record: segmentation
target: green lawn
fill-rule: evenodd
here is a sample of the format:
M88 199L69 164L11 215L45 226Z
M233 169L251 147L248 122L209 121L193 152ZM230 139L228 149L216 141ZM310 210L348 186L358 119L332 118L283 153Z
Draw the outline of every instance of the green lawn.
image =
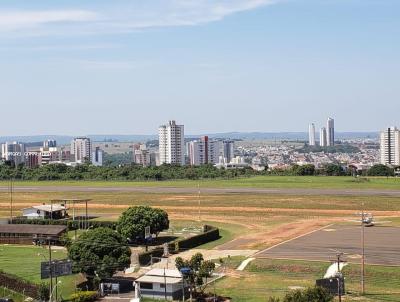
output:
M40 263L44 261L44 257L38 254L43 254L47 259L48 255L48 249L43 247L16 245L0 245L0 270L20 277L34 283L40 283L43 281L49 282L49 280L40 280ZM61 277L58 279L62 282L59 287L59 292L64 299L74 292L75 286L75 282L79 283L80 277L76 275L72 276ZM63 259L67 257L65 250L56 249L58 250L53 250L52 255L53 259Z
M0 286L0 298L5 298L12 299L16 302L23 302L27 297L20 293L15 292L8 289Z
M235 301L242 301L251 302L266 301L268 297L272 296L281 297L292 288L313 286L316 279L323 277L329 263L319 262L294 261L286 260L274 260L265 259L252 261L244 273L234 275L225 278L217 282L216 286L217 294L223 295L231 297ZM346 301L400 301L400 271L398 267L366 266L366 294L363 298L358 295L360 287L360 266L351 264L343 270L346 280L346 290L347 294Z
M313 176L255 176L257 177L240 178L227 180L223 179L211 180L187 180L165 181L16 181L15 186L51 186L55 185L60 186L115 186L120 187L139 186L158 187L156 186L173 187L197 187L198 183L202 187L242 187L265 188L339 188L354 189L369 188L392 189L400 189L400 178L372 177L365 178L341 177ZM1 181L0 186L8 186L8 181Z

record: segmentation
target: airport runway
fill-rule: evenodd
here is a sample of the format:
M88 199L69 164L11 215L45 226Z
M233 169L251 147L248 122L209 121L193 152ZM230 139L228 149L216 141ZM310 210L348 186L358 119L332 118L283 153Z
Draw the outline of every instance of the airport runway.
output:
M301 188L248 188L244 187L230 188L212 188L201 188L201 192L205 194L269 194L292 195L332 195L355 196L385 196L400 197L400 190L366 189L345 189ZM130 192L153 193L189 194L197 194L198 190L197 186L195 187L163 187L162 185L154 187L138 186L85 186L53 186L49 185L39 186L20 186L16 185L14 188L14 192ZM0 192L8 192L9 188L3 185L4 186L0 186Z
M276 246L257 253L255 257L262 258L305 260L316 260L327 261L335 259L336 251L344 252L343 259L351 263L360 263L361 259L361 226L355 226L333 225L311 233L277 245ZM365 258L367 264L386 265L391 265L400 266L400 232L400 228L395 227L376 226L372 227L365 227Z

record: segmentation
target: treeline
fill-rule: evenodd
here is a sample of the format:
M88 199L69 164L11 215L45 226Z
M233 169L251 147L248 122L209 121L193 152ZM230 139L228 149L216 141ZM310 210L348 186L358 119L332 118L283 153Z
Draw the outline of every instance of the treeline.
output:
M78 165L74 167L61 164L56 164L46 165L35 168L28 168L23 165L15 166L4 164L0 166L0 180L6 180L12 177L17 180L34 180L38 181L55 180L119 180L123 181L146 180L154 180L197 179L233 178L259 175L259 173L250 168L238 169L219 169L211 165L195 166L183 166L165 165L148 167L144 167L134 164L119 166L108 166L98 167L88 164Z
M7 180L11 178L18 180L51 181L52 180L83 180L138 181L154 180L158 181L187 179L191 180L202 179L232 179L240 177L248 177L260 175L303 176L354 176L358 175L367 176L395 176L395 169L384 165L374 165L370 169L363 171L357 171L351 168L336 164L327 164L317 168L313 164L299 165L292 165L291 167L282 169L268 169L267 166L265 171L256 171L249 167L238 169L219 169L211 165L193 166L183 166L165 165L148 167L144 167L134 164L129 164L121 166L107 166L99 167L88 164L79 165L74 167L61 164L56 164L46 165L35 168L28 168L23 165L15 167L6 163L7 164L0 164L0 180Z

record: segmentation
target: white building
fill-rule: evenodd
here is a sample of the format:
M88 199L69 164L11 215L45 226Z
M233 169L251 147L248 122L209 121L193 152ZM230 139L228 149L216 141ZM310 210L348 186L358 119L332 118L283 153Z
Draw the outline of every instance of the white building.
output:
M188 143L188 153L190 165L193 165L214 164L218 163L221 147L221 142L217 141L209 140L208 136L203 136L200 140L192 141Z
M151 158L150 153L145 144L139 144L141 145L136 144L133 148L133 162L144 167L150 166L151 164Z
M54 204L52 205L40 205L22 209L23 217L29 219L63 219L67 217L67 209L64 205Z
M335 136L334 123L334 119L330 118L328 118L327 123L326 133L327 135L327 146L334 146L335 142Z
M7 142L2 144L1 152L2 154L2 159L8 161L12 161L17 165L25 162L25 144L21 143L15 141L13 142Z
M325 127L321 127L323 128L320 128L320 140L319 142L321 147L326 147L327 145L327 132Z
M92 156L91 160L93 165L96 166L102 166L103 164L103 150L100 149L100 147L96 147L92 153Z
M92 146L91 141L89 138L85 137L79 137L74 139L71 143L71 155L73 160L77 163L83 163L87 161L91 162L92 150Z
M309 126L309 145L311 146L315 146L316 142L315 137L315 127L314 123L311 123Z
M223 141L223 145L222 150L223 156L222 154L225 163L230 163L234 157L234 141L226 140L227 141Z
M400 165L400 131L395 127L390 127L381 132L380 137L380 160L381 164L390 165Z
M185 165L185 156L184 133L184 125L177 125L175 121L173 120L167 124L159 127L159 164L166 164Z
M183 296L183 289L187 295L187 284L183 282L182 274L178 270L174 269L152 269L144 275L135 280L135 285L139 287L138 291L140 296L145 298L158 299L164 300L166 295L167 300L181 300Z

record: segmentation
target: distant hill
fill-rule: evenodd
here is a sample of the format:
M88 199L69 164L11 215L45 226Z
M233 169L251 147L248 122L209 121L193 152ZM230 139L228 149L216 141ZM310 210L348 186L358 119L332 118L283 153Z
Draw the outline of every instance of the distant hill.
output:
M308 133L304 132L228 132L226 133L215 133L205 134L212 138L229 139L252 140L272 140L276 139L281 140L308 140ZM112 135L86 135L94 141L99 142L128 142L142 142L159 139L157 135L121 135L116 134ZM49 139L55 139L59 145L69 144L74 137L73 136L51 135L36 135L34 136L6 136L0 137L0 143L8 141L17 141L26 143L39 142ZM336 132L336 139L364 139L369 138L374 139L378 138L378 132ZM197 138L203 135L193 135L187 134L186 137Z

